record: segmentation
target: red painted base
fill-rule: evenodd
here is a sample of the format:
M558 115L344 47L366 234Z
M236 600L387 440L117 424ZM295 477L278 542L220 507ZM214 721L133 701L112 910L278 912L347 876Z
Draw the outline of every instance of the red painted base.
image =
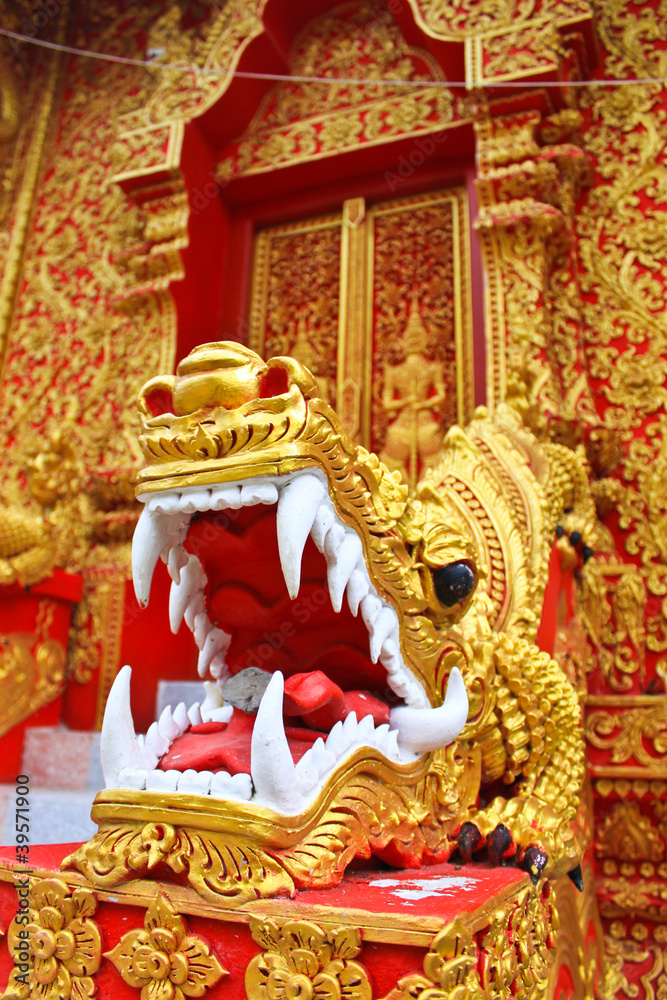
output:
M188 933L203 937L228 973L205 994L212 999L246 1000L245 974L249 963L261 950L248 928L251 916L278 920L308 920L327 930L349 927L360 930L364 948L358 957L369 977L373 997L385 997L406 974L423 974L423 959L436 933L461 915L471 933L488 924L490 914L526 886L528 876L514 868L493 869L479 864L460 868L447 864L426 869L399 871L381 868L351 872L340 886L327 891L298 892L294 899L253 900L224 910L203 902L190 888L142 880L111 890L94 889L98 907L91 915L102 935L102 953L113 950L130 929L143 929L146 910L158 892L164 892L187 925ZM17 912L18 897L16 884L25 872L24 865L16 865L14 848L0 848L0 920L6 930ZM78 845L32 847L29 857L30 869L38 879L58 877L71 889L88 884L82 876L59 872L60 861ZM139 991L126 984L110 959L103 957L95 978L98 1000L136 998ZM4 987L13 968L6 937L0 947L0 988Z

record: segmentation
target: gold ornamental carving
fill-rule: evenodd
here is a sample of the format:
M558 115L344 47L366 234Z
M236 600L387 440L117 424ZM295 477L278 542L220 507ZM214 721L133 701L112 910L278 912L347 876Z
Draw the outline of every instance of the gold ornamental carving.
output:
M186 923L163 893L158 893L146 912L143 929L128 930L113 950L106 952L105 956L114 964L127 984L141 991L141 1000L184 1000L189 997L202 997L228 973L202 936L190 934Z
M647 598L646 587L641 574L635 565L596 560L581 576L581 615L591 643L595 650L595 665L613 691L630 691L637 680L644 686L645 674L646 635L644 617Z
M507 1000L515 996L525 1000L546 996L549 988L549 975L556 953L558 918L552 890L545 885L540 889L529 888L521 890L516 899L494 910L484 927L474 934L459 917L436 935L423 962L424 975L411 975L403 978L384 1000L446 1000L453 997L469 1000Z
M9 979L5 1000L25 1000L29 997L38 996L44 1000L76 1000L94 995L95 989L94 978L101 964L101 935L99 927L93 919L97 906L96 897L90 889L81 887L71 889L59 878L31 879L28 911L29 923L24 923L20 915L13 920L8 931L8 945L15 963ZM18 967L26 964L18 957L25 954L27 944L30 970L27 974Z
M419 466L425 467L436 458L444 437L444 430L433 411L443 407L448 395L445 389L444 367L441 363L429 360L423 353L427 345L427 336L414 301L402 340L405 353L404 360L385 368L382 404L387 422L384 446L379 458L391 469L398 469L413 490L416 485Z
M607 765L595 765L595 774L603 767L617 767L630 761L646 770L646 778L663 777L667 769L667 705L664 698L646 696L632 699L633 708L617 702L613 710L596 706L596 699L591 698L585 724L586 738L590 745L599 749L610 751Z
M339 322L341 235L341 216L332 214L261 231L256 238L253 271L253 287L249 345L266 356L277 354L290 355L309 369L315 377L321 399L334 403L337 372L337 347Z
M642 814L639 803L631 800L613 803L610 810L599 825L595 834L597 856L601 858L609 857L623 861L635 861L658 862L665 857L665 841L660 835L660 831L653 824L649 816Z
M267 358L272 353L288 353L314 374L320 398L337 406L345 430L358 441L376 451L392 471L399 470L411 487L437 457L446 431L454 422L466 423L473 413L473 363L467 194L459 187L367 205L363 197L346 200L341 212L262 230L256 237L249 346Z
M536 433L567 441L568 428L578 423L594 426L597 422L591 396L579 327L582 310L571 221L577 196L591 181L587 157L577 144L576 126L556 116L544 119L535 111L504 117L480 116L476 126L480 167L476 184L481 208L476 226L480 236L488 281L486 293L487 356L487 399L490 405L505 399L518 409Z
M361 951L361 932L356 928L348 926L325 931L316 924L305 920L293 920L282 923L260 917L250 916L250 928L253 939L264 951L251 960L246 970L245 985L248 1000L371 1000L372 992L367 972L356 959Z
M471 36L490 33L524 24L532 19L549 17L554 22L573 20L591 15L591 4L586 0L548 0L540 5L534 0L507 0L503 3L495 0L429 0L410 0L410 4L419 21L431 35L440 38L461 40Z
M667 651L664 597L667 580L667 547L664 518L666 472L664 411L667 373L664 360L667 337L664 315L666 296L664 277L665 246L660 225L661 204L658 195L667 177L664 154L665 114L661 96L665 66L664 55L648 40L652 32L661 32L658 13L615 1L600 8L599 35L608 53L606 71L610 76L636 78L645 81L612 90L591 86L588 95L589 118L582 143L600 177L595 189L577 216L578 253L582 266L582 289L587 293L583 314L583 333L592 376L599 386L604 427L613 435L620 449L615 475L619 485L615 502L619 517L620 539L630 561L637 563L647 591L647 613L644 620L646 657L649 666Z
M628 926L622 921L613 921L605 938L606 965L607 969L602 993L602 1000L615 1000L619 997L633 997L638 995L637 981L641 982L646 997L660 998L667 982L667 971L665 965L665 955L667 951L667 928L663 925L654 926L651 931L647 925L640 921L634 921Z
M18 583L23 587L28 587L47 578L56 567L80 568L91 538L93 513L84 489L84 473L73 425L64 423L48 440L39 442L40 449L28 459L24 472L29 484L31 501L35 508L34 512L17 505L3 505L0 509L0 584Z
M484 1000L485 996L478 970L478 947L475 938L459 918L437 935L424 959L423 966L425 975L411 975L400 980L395 989L387 996L386 1000L405 1000L422 997L426 1000L443 1000L451 996L468 997L472 1000ZM514 962L512 979L516 976L516 964Z
M439 63L425 50L408 47L395 22L389 5L365 2L344 4L307 24L294 43L290 57L290 72L296 79L277 83L265 98L241 139L227 148L215 173L224 184L236 177L252 175L382 143L397 137L427 135L470 120L470 112L465 103L446 87ZM303 82L300 77L326 78L326 82ZM349 79L359 79L360 83L350 86ZM399 83L378 85L379 80ZM433 80L434 86L423 86Z
M6 733L21 721L33 714L36 710L52 701L63 689L65 681L66 652L61 642L48 637L49 626L53 613L53 606L45 599L39 605L36 635L11 634L0 636L0 734Z
M369 263L372 289L365 337L373 344L371 362L375 371L370 415L371 445L392 470L399 468L411 488L437 458L446 430L454 423L466 424L473 412L473 358L471 324L470 259L467 195L460 187L382 202L372 207L369 214L372 237L372 255Z
M576 890L573 885L563 878L553 885L560 931L557 935L555 960L551 966L548 996L558 1000L564 1000L564 996L572 996L584 1000L599 996L605 983L604 937L598 909L596 873L587 858L582 866L583 892ZM566 979L565 990L555 991L563 969L568 969L572 982L571 993Z

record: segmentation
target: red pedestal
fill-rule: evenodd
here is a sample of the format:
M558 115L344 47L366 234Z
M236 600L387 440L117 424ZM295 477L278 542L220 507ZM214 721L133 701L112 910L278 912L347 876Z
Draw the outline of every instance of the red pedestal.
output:
M247 980L248 968L268 946L258 941L257 922L273 922L274 934L281 935L281 953L288 973L295 958L314 978L316 962L325 960L310 938L305 950L313 949L315 959L289 953L297 945L284 928L287 921L306 921L329 939L349 928L348 950L343 958L360 965L374 998L386 997L406 975L424 976L424 961L438 934L461 917L461 941L482 956L482 942L494 920L530 899L541 904L545 887L532 888L525 873L513 868L491 868L480 865L458 868L450 864L409 871L378 869L352 872L336 889L298 893L294 899L263 899L217 906L204 901L189 887L142 880L107 889L91 886L81 875L59 872L60 861L78 844L31 848L28 868L37 879L60 878L61 891L71 895L83 886L88 891L86 916L96 927L89 939L101 938L96 959L90 963L98 1000L136 998L139 990L125 981L109 953L127 949L133 933L147 928L147 911L161 892L191 938L198 938L227 972L204 993L210 999L245 1000L254 993ZM14 849L0 849L0 920L7 929L17 912L17 900L26 866L16 865ZM0 989L6 984L13 965L7 936L0 944ZM74 904L55 902L64 912ZM346 976L332 967L330 975ZM348 994L353 997L366 995L362 991ZM174 944L171 940L163 945L163 951ZM509 933L517 935L518 923Z

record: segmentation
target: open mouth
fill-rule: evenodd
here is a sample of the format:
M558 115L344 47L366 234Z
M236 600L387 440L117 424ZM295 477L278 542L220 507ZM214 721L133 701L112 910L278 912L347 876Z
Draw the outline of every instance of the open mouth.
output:
M204 683L201 702L166 709L144 736L135 736L129 700L130 667L118 674L107 704L100 743L106 787L203 795L266 806L288 816L300 813L312 803L328 780L358 751L383 759L397 769L455 740L467 720L468 702L460 671L452 669L443 706L433 708L423 687L403 661L400 620L393 606L377 593L366 566L362 542L355 529L340 519L328 495L326 477L318 469L147 494L133 542L133 576L138 599L145 606L157 560L163 557L172 579L168 616L173 633L186 621L199 650L198 672Z

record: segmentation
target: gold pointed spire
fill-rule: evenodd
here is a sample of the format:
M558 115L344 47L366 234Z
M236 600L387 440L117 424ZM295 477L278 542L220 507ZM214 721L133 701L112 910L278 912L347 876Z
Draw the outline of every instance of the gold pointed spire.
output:
M421 318L417 299L414 295L412 302L407 324L401 340L406 354L415 353L422 354L426 349L428 341L428 335Z

